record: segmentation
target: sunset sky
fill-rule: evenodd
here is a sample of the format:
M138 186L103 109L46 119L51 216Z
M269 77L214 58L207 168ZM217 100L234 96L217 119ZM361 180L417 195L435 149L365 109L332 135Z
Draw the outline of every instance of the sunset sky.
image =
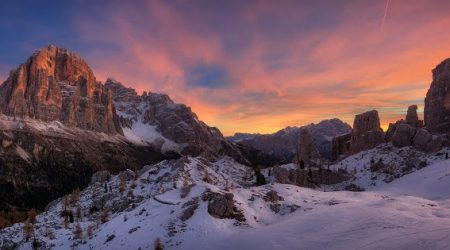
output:
M384 126L404 116L408 105L417 104L422 113L424 97L431 81L431 70L443 59L450 57L450 0L389 0L365 0L252 1L199 0L186 1L1 1L0 6L0 80L5 80L9 71L24 61L34 51L51 43L75 51L87 60L99 80L103 81L110 76L140 92L145 91L168 93L175 101L187 104L209 125L218 127L226 136L238 132L272 133L287 126L296 126L336 117L352 124L354 115L367 110L378 109Z

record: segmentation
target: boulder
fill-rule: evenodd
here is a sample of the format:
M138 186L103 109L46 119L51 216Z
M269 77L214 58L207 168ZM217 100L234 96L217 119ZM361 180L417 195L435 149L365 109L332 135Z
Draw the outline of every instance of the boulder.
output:
M202 201L208 201L208 213L215 218L224 219L224 218L235 219L238 221L245 221L245 218L241 211L240 212L234 204L233 197L235 196L231 193L224 193L226 194L212 192L207 190L202 196Z
M441 137L430 134L427 130L423 129L417 129L415 135L413 139L413 143L414 147L422 151L427 152L436 152L440 150L442 148L443 144L443 140Z
M283 201L285 199L281 196L279 196L277 192L273 190L271 190L267 192L265 196L263 196L263 199L266 201L270 202L275 203L279 201Z
M410 146L413 144L413 139L415 135L416 131L417 130L413 127L407 124L397 124L395 130L391 140L392 140L392 144L397 147L401 147Z

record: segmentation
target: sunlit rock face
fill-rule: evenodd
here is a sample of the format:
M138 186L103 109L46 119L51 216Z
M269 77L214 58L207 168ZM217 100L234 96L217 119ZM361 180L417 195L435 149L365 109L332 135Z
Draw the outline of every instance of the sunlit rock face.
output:
M432 133L450 133L450 59L446 59L437 66L433 71L433 80L425 98L425 109L424 111L425 125L428 131Z
M9 77L0 87L0 109L2 113L16 117L28 117L45 121L59 121L66 125L112 134L123 134L113 103L112 92L106 90L102 84L97 81L92 71L84 60L78 55L65 49L49 46L34 53L26 62L11 72Z

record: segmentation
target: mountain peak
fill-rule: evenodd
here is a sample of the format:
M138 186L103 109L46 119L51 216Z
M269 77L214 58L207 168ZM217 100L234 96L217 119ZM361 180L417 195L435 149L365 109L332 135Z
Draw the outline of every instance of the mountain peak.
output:
M17 117L29 117L40 120L49 121L60 121L65 124L95 131L113 134L122 132L118 119L115 113L112 98L101 83L97 81L92 71L86 62L77 54L66 49L50 45L37 51L15 70L11 71L10 76L0 87L0 111L7 115Z

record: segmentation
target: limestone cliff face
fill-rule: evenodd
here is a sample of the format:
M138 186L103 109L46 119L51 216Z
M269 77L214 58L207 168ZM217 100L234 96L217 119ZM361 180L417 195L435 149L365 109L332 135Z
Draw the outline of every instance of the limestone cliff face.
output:
M49 46L34 53L26 62L10 73L9 77L0 87L0 111L6 115L18 117L28 117L45 121L59 121L67 125L110 134L122 134L122 130L114 108L112 93L106 90L102 84L97 81L92 71L84 60L76 54L65 49L58 48L54 46Z
M425 102L424 115L425 125L427 130L432 133L440 133L445 134L450 132L450 58L440 63L433 71L433 80L429 89L426 95Z
M351 139L350 152L355 153L372 148L379 144L384 142L384 133L380 126L380 122L377 110L372 110L355 116L352 134Z
M351 133L334 138L332 142L333 149L332 150L333 160L337 160L341 155L348 155L355 154L362 151L371 149L384 142L385 142L385 135L383 131L380 126L380 121L377 110L372 110L361 114L356 115L354 120L353 129Z
M321 158L320 154L315 145L311 134L308 129L302 129L300 132L297 160L297 164L298 163L302 166L313 167L320 166L320 158Z

